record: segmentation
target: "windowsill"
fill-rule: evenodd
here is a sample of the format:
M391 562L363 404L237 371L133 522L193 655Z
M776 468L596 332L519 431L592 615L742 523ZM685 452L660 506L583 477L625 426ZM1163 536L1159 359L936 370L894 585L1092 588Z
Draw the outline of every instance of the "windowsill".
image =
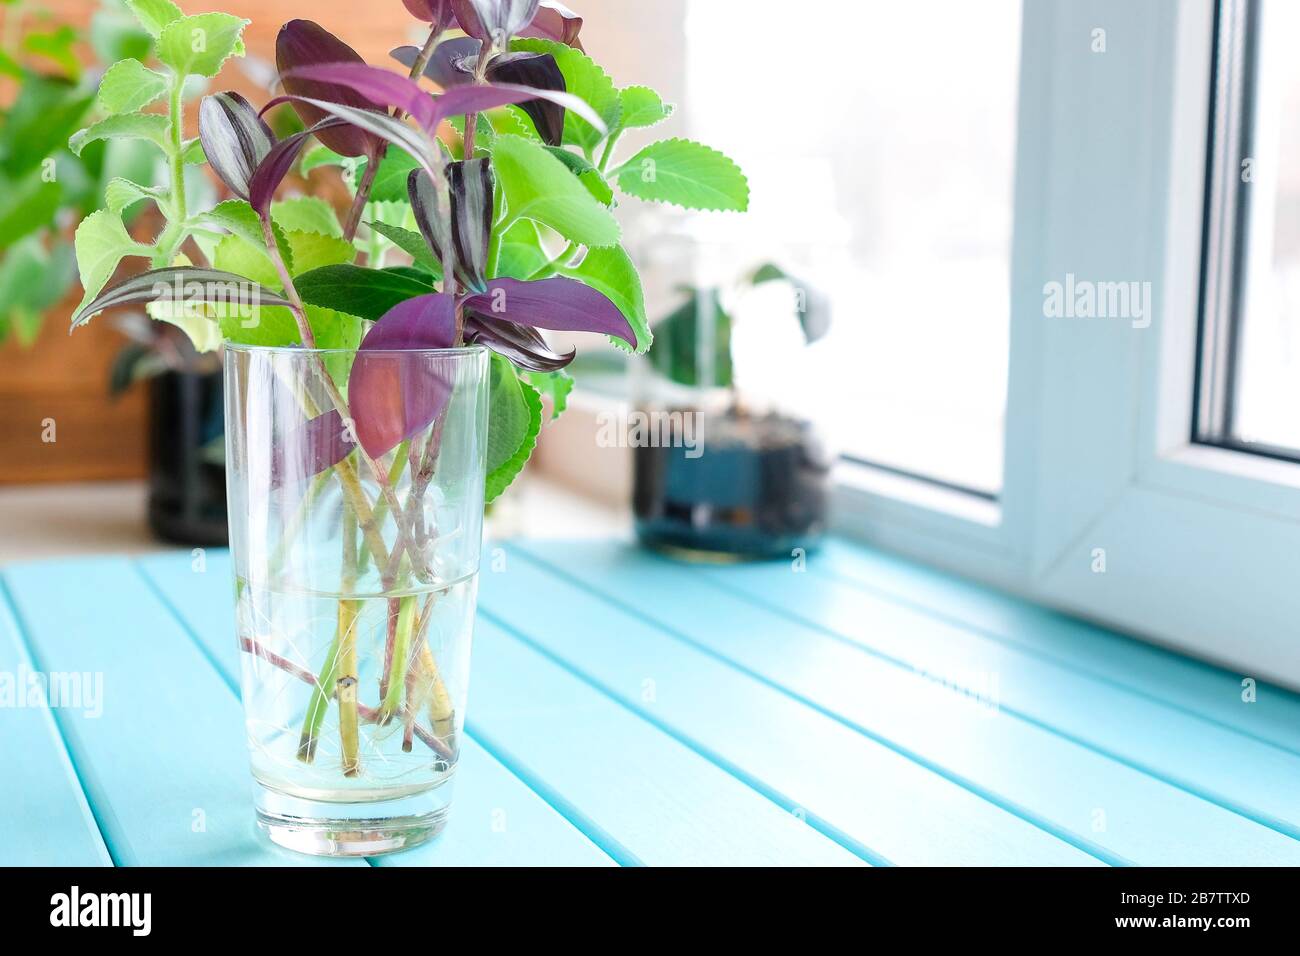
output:
M973 494L940 486L922 479L905 476L865 464L841 461L833 473L834 483L837 489L860 493L943 515L990 529L998 527L1002 519L1002 510L999 502Z

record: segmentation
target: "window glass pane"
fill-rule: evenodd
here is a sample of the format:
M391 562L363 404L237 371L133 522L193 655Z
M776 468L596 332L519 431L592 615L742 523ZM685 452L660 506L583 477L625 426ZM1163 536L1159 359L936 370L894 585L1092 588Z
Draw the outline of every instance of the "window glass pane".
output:
M1240 240L1246 247L1239 263L1244 272L1238 318L1240 324L1234 412L1228 420L1231 439L1252 446L1300 452L1300 60L1291 49L1300 27L1300 5L1292 0L1266 0L1258 10L1257 61L1254 68L1252 155L1245 158L1243 191L1248 210Z
M716 237L734 271L774 259L829 294L835 319L829 336L796 358L788 339L771 335L763 381L773 381L772 365L801 366L801 398L845 454L990 493L1001 486L1009 317L1009 271L1021 0L874 0L870 2L753 0L743 5L691 0L687 34L689 123L698 134L736 158L751 179L753 202L748 216L732 218ZM745 361L764 366L764 344L737 327L737 376L744 381Z

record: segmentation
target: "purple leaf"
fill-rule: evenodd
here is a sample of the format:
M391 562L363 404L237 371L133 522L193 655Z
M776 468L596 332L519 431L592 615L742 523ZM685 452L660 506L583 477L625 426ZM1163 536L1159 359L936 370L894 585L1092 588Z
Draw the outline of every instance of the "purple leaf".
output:
M564 354L554 352L536 330L512 322L482 318L476 313L468 312L465 319L464 336L466 343L482 345L503 356L517 367L532 371L550 372L563 368L572 362L576 354L576 349Z
M494 58L488 67L486 76L490 82L558 92L566 92L565 79L552 54L522 53L504 54ZM542 98L521 103L520 107L529 115L542 139L547 145L556 146L561 144L564 126L565 108L559 104Z
M339 63L305 67L293 70L292 75L295 79L346 88L354 98L360 98L369 108L396 107L410 114L431 135L444 120L451 117L539 99L550 101L575 112L603 133L606 128L600 116L583 100L566 92L509 84L490 84L459 86L434 97L420 88L415 81L383 69L362 64Z
M438 168L437 147L432 138L421 130L412 127L389 115L369 109L362 109L321 100L304 100L302 101L345 123L354 125L372 135L380 142L388 142L405 151L431 172ZM263 109L263 113L282 102L295 102L304 98L287 95L272 99Z
M349 377L348 397L356 438L368 454L377 458L430 425L441 413L450 398L451 385L418 350L451 348L455 341L455 303L453 297L439 294L414 297L394 307L373 326L360 346Z
M636 347L636 336L630 324L615 304L599 291L576 280L565 277L556 277L535 281L523 281L504 277L490 280L487 291L468 297L464 306L487 319L500 319L536 328L559 331L595 332L615 336Z
M249 182L258 166L276 143L275 135L250 103L238 93L228 91L207 96L201 101L199 113L199 135L207 158L214 171L236 196L245 200L249 198Z
M337 410L333 410L304 422L281 435L274 445L271 457L271 484L276 488L292 485L311 477L340 462L352 452L356 445L355 440Z
M354 50L318 24L307 20L295 19L284 25L277 36L276 49L277 67L282 75L290 74L302 67L325 63L335 64L344 63L360 64L364 62ZM296 77L286 77L283 82L286 92L295 96L294 106L306 126L316 125L324 116L324 112L312 105L312 100L323 100L362 109L373 106L366 98L347 87ZM357 128L331 129L320 141L340 155L373 157L381 146L376 138Z
M327 118L309 129L295 134L275 144L259 163L249 180L246 198L262 219L267 217L277 188L291 170L298 155L311 136L346 125L341 119Z
M486 291L486 272L494 209L494 185L489 161L484 159L448 163L446 169L451 190L452 249L456 279L471 292ZM436 257L441 260L447 232L445 222L436 212L436 195L431 178L422 170L413 170L408 177L408 193L419 229Z
M411 14L419 19L437 25L440 29L449 26L453 15L450 0L403 0L404 5Z
M490 42L502 49L508 47L509 39L527 26L538 12L539 0L450 0L461 29L474 38Z
M467 84L473 81L473 65L482 46L481 42L471 37L457 37L441 43L436 47L424 71L424 76L445 89ZM415 46L404 46L392 50L390 55L409 69L413 67L421 51Z
M583 23L583 19L561 4L552 0L542 0L539 8L530 25L519 31L519 36L528 37L539 37L560 42L580 50L583 49L579 36Z

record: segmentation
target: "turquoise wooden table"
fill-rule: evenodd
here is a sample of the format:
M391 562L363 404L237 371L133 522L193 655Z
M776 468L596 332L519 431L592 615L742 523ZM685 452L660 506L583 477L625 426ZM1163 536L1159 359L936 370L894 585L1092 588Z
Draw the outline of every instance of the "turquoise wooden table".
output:
M1265 684L1245 703L1240 675L1220 671L852 544L833 541L800 572L787 563L730 567L683 566L616 543L520 543L484 558L465 751L449 827L434 844L372 861L382 866L687 864L954 865L1300 864L1300 698ZM0 678L43 672L103 676L98 710L26 706L20 697L0 711L0 864L320 864L273 847L255 832L239 702L227 556L213 551L197 571L188 552L138 559L80 559L7 567L0 576Z

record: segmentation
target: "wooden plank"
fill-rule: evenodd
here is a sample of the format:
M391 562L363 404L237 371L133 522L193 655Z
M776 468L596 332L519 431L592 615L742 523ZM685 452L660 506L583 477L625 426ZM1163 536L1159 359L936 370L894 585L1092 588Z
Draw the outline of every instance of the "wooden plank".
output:
M87 673L103 675L103 713L98 719L60 712L60 726L114 861L124 865L281 865L319 862L281 850L257 836L251 805L247 754L239 705L221 679L133 567L124 559L80 559L12 566L2 572L21 624L43 669Z
M809 569L848 581L861 589L975 630L986 636L1062 663L1072 668L1186 710L1300 754L1300 695L1257 681L1255 703L1244 704L1242 681L1245 677L1090 624L933 569L847 541L833 539L809 559Z
M574 569L591 570L578 580L610 600L657 622L682 638L727 660L1009 808L1045 828L1070 834L1078 845L1096 846L1114 862L1178 865L1293 865L1300 862L1300 842L1144 773L1006 711L977 705L970 696L826 635L823 631L783 617L701 580L700 569L649 557L633 548L594 543L565 545L529 543L520 546L537 561L575 579Z
M596 600L572 583L548 574L527 560L510 553L503 570L481 574L480 607L484 613L645 717L786 808L804 814L809 823L870 862L914 865L1100 865L1100 861L810 707L627 612ZM520 595L545 595L545 600L519 600Z
M448 827L435 842L398 854L374 858L374 864L407 866L500 865L609 866L614 861L467 734L454 785L455 794ZM199 561L187 551L147 556L137 563L161 599L178 615L220 673L231 692L238 693L239 665L233 611L229 553L217 548L204 553Z
M475 735L511 768L585 829L603 848L622 864L671 865L861 865L863 861L708 760L493 623L480 618L474 658L470 724ZM519 602L545 602L549 594L518 592Z
M0 820L5 822L0 840L0 866L109 866L113 865L45 697L36 702L29 699L27 675L44 672L30 659L6 596L0 592L0 684L7 683L13 696L9 701L0 691L0 709L5 710L0 738L0 766L4 767L0 787ZM63 705L78 704L92 712L98 701L83 694L81 700L63 701Z
M700 578L948 685L978 693L983 685L995 684L999 707L1048 728L1295 838L1300 838L1300 755L1108 681L1078 672L1069 665L993 640L934 616L869 594L823 572L821 563L795 575L786 563L704 570ZM942 593L930 605L942 607Z

